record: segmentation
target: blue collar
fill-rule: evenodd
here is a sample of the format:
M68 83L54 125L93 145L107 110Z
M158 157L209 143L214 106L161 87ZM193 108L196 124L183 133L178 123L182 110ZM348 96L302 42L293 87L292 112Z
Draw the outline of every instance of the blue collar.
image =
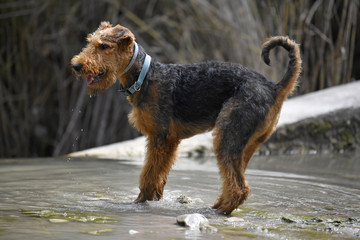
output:
M146 56L139 76L137 81L131 86L127 89L127 92L131 94L130 95L134 94L135 92L140 90L143 83L143 81L149 69L151 61L151 57L150 56L146 54Z
M127 89L123 89L122 86L120 90L122 92L126 92L130 95L134 94L135 92L140 90L143 83L145 77L149 69L151 61L151 57L150 56L146 54L146 55L140 74L137 81L135 81L135 83ZM139 51L138 50L138 46L136 42L134 44L134 52L132 58L129 63L128 65L123 72L122 75L124 74L131 68L135 61L137 57Z
M125 69L121 75L125 74L132 66L134 63L137 57L138 53L138 46L136 42L134 42L134 46L133 55L128 65Z

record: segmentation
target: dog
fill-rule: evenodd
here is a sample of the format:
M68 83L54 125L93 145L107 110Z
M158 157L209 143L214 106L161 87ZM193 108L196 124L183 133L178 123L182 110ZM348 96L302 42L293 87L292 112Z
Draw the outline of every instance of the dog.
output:
M133 107L128 120L143 134L147 137L147 149L144 166L140 174L139 183L140 192L135 202L161 199L169 172L175 161L177 148L181 140L206 131L213 131L215 153L222 180L222 192L213 206L217 213L228 215L247 199L251 189L246 180L244 174L250 159L261 143L267 140L275 129L284 100L295 89L301 70L301 60L299 46L287 37L280 36L271 38L263 44L261 56L264 62L270 66L269 51L279 45L288 51L289 63L283 78L277 83L267 80L264 76L237 63L217 62L210 62L190 64L164 64L150 57L140 44L136 43L134 34L127 28L120 25L113 26L108 22L102 22L96 31L87 36L87 46L77 55L72 58L71 63L73 71L78 78L84 78L87 83L87 90L90 95L96 95L107 89L119 80L123 91L128 94L127 99Z

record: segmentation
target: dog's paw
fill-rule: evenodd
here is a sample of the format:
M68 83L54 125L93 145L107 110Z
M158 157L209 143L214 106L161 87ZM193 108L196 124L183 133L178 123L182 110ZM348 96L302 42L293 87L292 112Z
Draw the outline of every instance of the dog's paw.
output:
M140 192L137 198L134 202L137 203L142 203L146 201L159 201L163 197L161 193L157 191L153 191L152 193L146 192Z
M148 199L146 198L144 193L142 192L140 192L137 198L134 202L137 203L142 203L148 200L152 200L150 199Z

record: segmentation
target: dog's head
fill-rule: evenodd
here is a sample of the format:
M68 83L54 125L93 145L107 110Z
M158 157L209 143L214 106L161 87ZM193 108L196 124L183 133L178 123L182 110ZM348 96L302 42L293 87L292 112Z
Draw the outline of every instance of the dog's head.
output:
M108 22L102 22L97 30L87 36L87 46L77 55L71 59L71 63L73 71L77 78L82 78L86 80L89 95L95 95L105 90L115 83L117 78L119 78L131 59L133 54L133 46L135 42L135 38L132 32L128 29L120 25L113 26Z

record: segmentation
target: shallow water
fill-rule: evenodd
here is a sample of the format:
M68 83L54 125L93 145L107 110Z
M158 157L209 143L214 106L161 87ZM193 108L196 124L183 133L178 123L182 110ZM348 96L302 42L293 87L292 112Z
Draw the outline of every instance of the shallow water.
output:
M165 189L164 200L142 204L132 204L138 193L137 183L142 161L128 161L66 158L48 159L0 160L0 239L171 239L342 239L360 238L360 177L358 172L360 164L356 156L326 156L311 155L307 156L254 157L247 173L247 179L253 190L248 200L232 214L238 218L236 222L229 221L227 217L216 215L211 207L220 191L220 181L214 159L201 160L180 159L170 175ZM176 225L176 216L186 213L201 213L209 219L211 225L217 228L218 232L203 232L192 230ZM185 196L187 203L179 203L179 196Z

